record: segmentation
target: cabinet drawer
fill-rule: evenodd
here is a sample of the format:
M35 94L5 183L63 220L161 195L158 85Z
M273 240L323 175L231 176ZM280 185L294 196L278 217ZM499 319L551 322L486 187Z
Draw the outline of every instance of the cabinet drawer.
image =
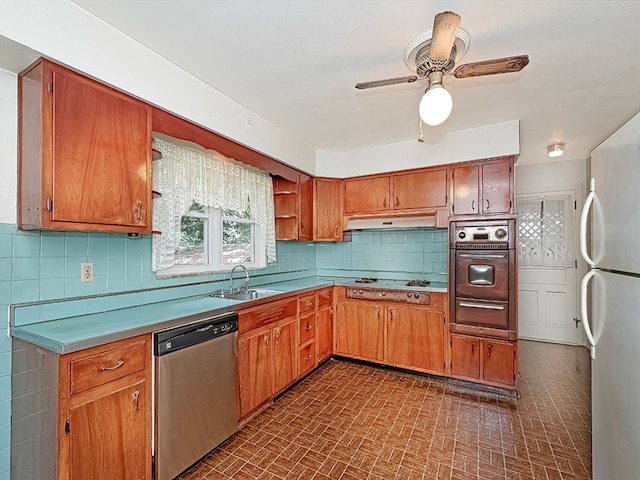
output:
M321 306L327 305L331 305L333 301L333 288L327 288L329 289L325 289L318 292L318 305Z
M314 294L302 296L299 299L299 305L300 311L299 309L300 316L308 312L315 310L316 301L315 296L315 292Z
M316 328L315 325L315 313L311 313L299 319L299 343L302 344L314 337Z
M126 376L144 369L146 364L146 357L151 354L146 349L146 342L141 341L131 344L126 344L108 351L85 357L81 357L70 362L70 376L71 380L70 389L72 395Z
M311 342L306 346L300 349L300 377L315 367L316 363L315 343Z
M297 311L297 299L295 296L288 299L273 302L260 306L241 311L239 313L239 333L241 334L282 319L296 315Z

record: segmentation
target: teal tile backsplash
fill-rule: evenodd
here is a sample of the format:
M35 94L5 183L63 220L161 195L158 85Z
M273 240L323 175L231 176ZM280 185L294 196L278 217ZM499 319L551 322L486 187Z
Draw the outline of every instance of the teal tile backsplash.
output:
M70 232L20 232L15 224L0 224L0 324L3 328L0 334L0 480L8 478L10 439L10 401L11 341L6 335L9 305L13 304L53 300L57 303L31 306L27 309L29 318L26 322L86 313L98 309L111 309L205 293L221 286L213 282L228 281L228 273L201 276L158 279L151 270L151 236L131 238L121 234ZM447 242L446 229L413 229L401 231L371 231L353 232L352 242L329 243L277 242L277 262L261 270L251 272L252 281L257 284L303 276L310 276L316 273L361 276L366 275L422 277L447 271ZM94 262L94 282L80 283L80 262ZM98 295L117 293L121 295L103 297ZM66 302L57 302L61 299L74 299Z

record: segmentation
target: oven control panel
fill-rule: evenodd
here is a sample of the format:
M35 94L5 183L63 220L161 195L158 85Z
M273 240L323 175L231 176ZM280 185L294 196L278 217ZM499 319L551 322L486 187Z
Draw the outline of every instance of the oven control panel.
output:
M483 225L475 226L456 226L455 233L455 240L456 244L491 243L506 243L509 239L509 226L505 224L503 225L493 225L487 226Z

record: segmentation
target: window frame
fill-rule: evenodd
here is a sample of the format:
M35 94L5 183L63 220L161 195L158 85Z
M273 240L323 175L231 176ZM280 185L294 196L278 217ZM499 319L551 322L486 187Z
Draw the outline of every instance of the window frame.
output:
M242 265L251 270L266 267L266 238L262 235L260 226L255 219L231 216L223 214L223 209L210 207L204 205L205 213L191 210L181 217L205 218L204 247L204 252L206 263L200 264L175 264L169 267L160 269L156 272L158 276L178 276L211 274L229 272L237 265ZM223 224L226 220L238 223L244 223L252 225L253 261L249 262L222 263L223 255Z

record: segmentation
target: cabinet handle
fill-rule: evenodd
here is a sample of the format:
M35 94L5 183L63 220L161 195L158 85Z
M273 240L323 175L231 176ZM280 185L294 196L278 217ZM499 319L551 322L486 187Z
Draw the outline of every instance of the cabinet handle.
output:
M308 302L304 305L307 307L312 307L313 303L312 302Z
M504 310L505 307L502 305L494 305L482 304L467 302L460 302L459 305L461 307L474 308L492 310Z
M280 330L279 329L275 329L277 330L274 330L274 341L277 346L279 343L280 334Z
M322 295L322 296L325 300L329 300L330 296L329 294L324 294L326 295Z
M488 352L487 356L491 356L492 346L491 344L487 344L487 348Z
M140 392L141 391L137 390L133 393L134 401L134 406L135 410L139 410L139 400Z
M335 236L338 237L339 235L339 226L336 226L335 231Z
M381 310L379 307L377 310L377 315L378 319L381 319Z
M472 200L472 211L475 210L475 200Z
M399 200L399 198L397 197L395 197L395 207L398 207L400 203Z
M266 334L265 333L264 340L265 347L268 347L269 345L269 336L270 335Z
M472 342L472 354L476 353L475 352L475 342Z
M383 207L386 208L387 208L387 198L384 198L383 201Z
M124 360L119 360L114 366L110 367L100 367L100 370L103 371L111 371L115 370L120 367L124 364Z
M489 199L486 200L487 204L487 207L486 207L488 211L490 208L490 204Z
M310 331L312 328L313 327L309 324L308 323L305 327L305 330Z
M311 355L309 355L305 357L305 361L307 361L311 360Z
M391 322L393 319L393 310L390 309L389 312L390 318L389 318Z
M137 218L138 220L142 220L142 202L140 201L138 201L137 206Z

